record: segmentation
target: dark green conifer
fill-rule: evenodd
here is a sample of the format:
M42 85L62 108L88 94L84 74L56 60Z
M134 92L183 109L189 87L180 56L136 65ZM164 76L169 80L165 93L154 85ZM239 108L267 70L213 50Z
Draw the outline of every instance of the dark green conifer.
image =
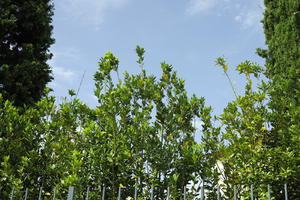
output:
M39 100L44 94L45 85L52 80L51 70L46 61L52 57L49 51L50 46L55 41L51 38L52 28L51 24L53 12L52 13L53 6L50 0L1 0L0 3L0 91L5 99L12 100L18 106L29 105Z
M300 197L300 161L299 157L300 153L300 0L265 0L265 9L263 22L266 41L268 49L264 50L259 49L257 53L266 59L266 76L270 79L269 92L270 100L269 105L271 112L270 118L271 132L270 136L267 142L270 147L280 148L284 151L291 151L291 157L289 163L282 163L272 170L280 171L279 167L286 165L289 169L293 170L292 175L277 181L274 185L275 193L277 195L276 199L284 199L283 193L280 194L283 182L288 183L289 187L290 199L296 199ZM277 156L280 160L280 155Z

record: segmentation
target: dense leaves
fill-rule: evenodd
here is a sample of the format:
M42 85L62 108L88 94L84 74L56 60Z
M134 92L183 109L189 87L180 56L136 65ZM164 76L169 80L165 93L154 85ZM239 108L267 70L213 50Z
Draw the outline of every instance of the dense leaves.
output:
M204 162L204 152L200 145L195 142L193 121L209 119L210 109L204 106L204 99L195 96L189 97L184 87L184 81L178 77L172 66L161 62L162 74L160 78L150 75L142 68L140 73L131 76L127 71L121 80L118 74L119 60L109 51L99 62L99 69L95 76L96 87L95 94L98 99L99 104L95 109L91 109L77 99L72 99L75 91L70 91L70 99L57 106L53 97L47 96L37 103L34 108L27 108L24 113L20 114L15 106L1 97L1 111L3 116L1 134L1 185L5 186L3 195L7 196L13 187L20 192L23 188L43 187L44 194L50 194L55 184L63 198L68 185L75 185L78 193L82 195L87 186L90 186L91 195L99 195L99 187L105 186L107 199L116 199L120 185L125 187L123 197L133 196L135 186L139 187L139 196L149 196L150 187L154 187L155 199L165 198L168 186L174 199L182 195L183 189L189 182L197 182L196 177L203 176L208 169ZM138 46L137 51L139 58L138 63L143 66L144 52Z
M269 116L269 123L272 128L266 144L271 147L278 148L290 154L290 157L287 162L281 162L279 155L277 159L278 164L284 168L288 167L291 171L291 176L281 179L274 183L278 184L283 181L288 182L291 186L291 198L300 197L300 190L295 190L300 183L299 159L300 151L300 94L300 28L299 24L300 0L281 0L273 1L265 0L266 8L264 14L263 24L266 38L267 50L259 50L259 52L266 60L266 76L270 79L268 93L270 100L267 107L272 111ZM276 193L280 193L278 187ZM283 198L281 195L277 198Z
M229 103L220 116L212 116L212 108L205 106L203 98L188 95L183 81L168 63L161 63L161 76L156 76L146 73L144 62L145 49L137 45L136 50L140 72L136 74L119 73L119 60L111 52L107 52L98 63L99 68L94 77L96 89L94 93L98 100L97 108L91 108L78 100L74 90L69 91L70 97L60 104L49 93L50 89L42 90L45 84L50 80L48 75L37 78L45 83L35 84L34 78L26 77L27 81L36 85L41 93L36 96L29 91L30 86L24 88L22 94L12 89L6 90L10 83L4 82L0 95L0 186L1 198L8 199L10 192L15 190L15 197L20 198L25 188L30 188L31 199L39 194L34 188L43 188L42 193L45 198L50 197L55 186L58 199L65 199L68 185L76 186L77 197L83 198L89 185L91 199L99 198L104 187L107 199L117 199L119 187L122 191L122 198L133 197L137 186L140 199L149 198L151 188L154 188L154 199L165 199L169 187L172 199L182 199L184 187L188 186L189 199L199 192L199 185L204 185L207 199L215 199L219 185L224 199L233 199L235 186L238 199L249 199L252 184L255 196L259 199L268 199L268 184L273 199L284 199L283 184L288 183L289 198L294 199L299 198L299 157L300 153L299 114L299 67L300 51L299 0L265 0L264 25L268 50L259 49L258 53L266 59L266 69L246 60L235 68L246 80L244 92L240 95L236 90L230 76L230 68L224 58L218 58L215 63L220 66L228 80L236 99ZM49 56L47 50L52 41L48 36L52 30L49 26L52 6L48 3L26 1L15 5L8 0L0 2L1 27L0 36L5 38L1 44L1 62L0 71L1 81L15 80L14 76L18 77L20 67L27 67L22 73L36 76L35 71L40 65L43 72L50 72L45 63ZM40 44L28 41L17 43L21 30L34 27L41 22L45 27L39 31L44 32L39 40L47 43ZM19 10L30 5L42 14L41 21L31 22L22 21L27 27L18 27L18 16L27 14ZM23 104L26 96L30 104L39 98L43 92L46 96L30 106L21 108L15 105ZM196 143L194 134L199 134L200 141ZM24 82L17 82L11 86L21 86ZM33 12L27 17L31 19L37 13ZM200 124L197 131L193 121ZM14 55L19 59L12 59ZM10 97L8 91L13 93Z
M300 96L299 92L300 38L299 16L300 0L281 0L271 1L265 0L266 7L263 20L268 50L258 49L258 53L266 59L266 69L260 68L257 64L246 61L237 66L236 70L245 75L246 85L243 95L238 95L229 75L229 67L224 58L219 58L215 61L223 70L234 92L236 99L228 104L219 118L221 123L219 136L220 140L217 146L211 146L216 159L220 161L219 166L223 191L227 198L233 198L233 185L237 186L239 198L249 198L250 185L256 186L255 192L260 199L266 199L267 185L270 185L272 195L274 199L284 199L283 183L288 183L289 197L293 199L299 198L299 157L300 153L299 124L299 100ZM265 78L259 79L264 74Z
M27 104L32 104L40 99L44 94L45 85L52 80L51 71L50 67L46 62L51 56L48 49L54 41L51 37L52 28L51 24L52 10L52 5L50 0L29 0L24 1L12 0L1 0L0 3L0 85L1 83L0 91L5 99L13 101L15 105L20 106Z

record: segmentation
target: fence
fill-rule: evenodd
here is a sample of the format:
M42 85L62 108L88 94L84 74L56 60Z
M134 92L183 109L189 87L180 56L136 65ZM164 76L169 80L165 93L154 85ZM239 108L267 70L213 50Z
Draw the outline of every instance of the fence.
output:
M57 191L55 186L52 193L53 194L46 193L48 194L43 194L43 189L41 186L38 191L38 196L29 198L29 189L27 188L25 189L23 197L22 196L23 200L37 199L40 200L44 199L45 195L47 195L49 200L57 200ZM198 199L202 200L206 199L206 194L204 186L201 186L200 191L196 198L189 198L187 190L190 188L184 187L183 192L180 199L186 200L191 199ZM69 186L67 191L66 200L76 200L76 188L73 186ZM106 187L101 185L99 194L97 199L105 200L107 199L106 194ZM139 197L137 185L134 189L134 193L133 197L127 197L126 200L138 200ZM223 195L219 186L216 190L216 196L217 200L227 199ZM154 188L155 187L150 187L149 197L145 199L153 200L155 199ZM253 200L256 198L254 194L254 187L252 184L250 187L249 199ZM119 187L116 200L121 200L122 192L127 188L123 187ZM287 184L283 184L283 188L285 200L288 200L288 191ZM238 186L234 185L233 190L234 195L233 196L233 200L238 200L238 194L237 187ZM89 185L86 189L84 196L84 200L93 200L89 199L90 191ZM267 185L267 200L271 200L272 197L271 192L270 185ZM18 200L15 197L15 190L13 187L10 195L9 200ZM168 187L166 191L166 200L170 200L172 197L170 193L170 188Z

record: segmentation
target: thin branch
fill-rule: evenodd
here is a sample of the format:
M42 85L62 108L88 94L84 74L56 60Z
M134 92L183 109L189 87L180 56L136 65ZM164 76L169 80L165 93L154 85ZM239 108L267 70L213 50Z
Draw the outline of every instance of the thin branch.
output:
M86 71L87 70L85 70L81 78L81 80L78 88L76 94L75 98L77 98L82 85L82 81L83 82Z

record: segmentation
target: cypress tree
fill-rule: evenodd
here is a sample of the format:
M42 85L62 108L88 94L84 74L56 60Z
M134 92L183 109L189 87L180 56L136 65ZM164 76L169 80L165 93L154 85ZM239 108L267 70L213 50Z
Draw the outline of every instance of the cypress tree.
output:
M300 0L265 0L264 2L266 7L263 20L266 42L268 49L264 50L258 49L258 54L266 59L266 75L269 80L269 97L270 95L269 108L271 109L270 120L271 133L267 143L272 148L279 148L283 151L290 152L291 157L288 163L283 163L276 166L274 170L279 172L281 167L286 168L292 171L287 177L278 179L277 181L273 182L274 194L277 194L276 199L284 199L284 194L279 192L283 189L282 185L284 182L289 184L289 199L298 199L300 196L300 161L299 157L300 153ZM280 161L280 154L276 156Z
M52 80L50 65L47 64L47 60L51 58L52 55L49 51L49 46L55 42L51 37L52 29L52 24L51 26L53 11L53 6L50 0L1 0L0 3L0 91L5 99L13 101L15 105L19 106L26 105L30 105L39 100L44 94L45 85Z

